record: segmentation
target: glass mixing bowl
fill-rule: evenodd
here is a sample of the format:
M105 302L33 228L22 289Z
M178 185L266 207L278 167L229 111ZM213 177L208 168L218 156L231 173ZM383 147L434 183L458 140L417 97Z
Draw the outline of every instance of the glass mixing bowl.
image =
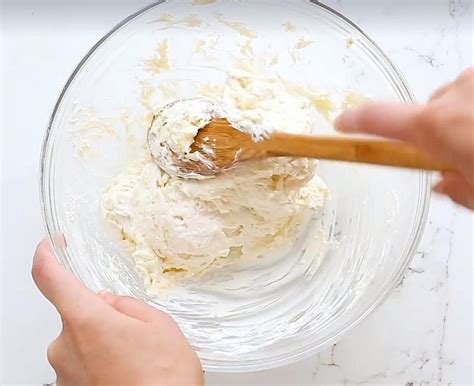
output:
M289 2L263 1L180 1L155 3L123 21L95 45L78 66L68 81L57 102L45 138L41 163L41 196L47 231L59 260L92 290L109 289L121 294L135 296L173 315L198 353L206 369L217 371L245 371L266 369L290 363L322 350L335 342L367 316L389 293L400 280L415 251L424 225L429 203L429 176L423 172L321 161L318 172L329 186L331 197L321 213L315 215L305 232L295 242L291 252L277 261L235 264L167 292L160 298L149 297L129 255L107 229L100 210L100 198L112 178L122 171L143 144L151 106L176 97L191 97L203 94L225 82L225 72L231 68L250 66L323 93L329 93L335 104L330 119L359 94L372 98L412 102L412 97L403 78L384 54L358 27L338 13L319 3L299 0ZM239 285L230 277L242 277Z

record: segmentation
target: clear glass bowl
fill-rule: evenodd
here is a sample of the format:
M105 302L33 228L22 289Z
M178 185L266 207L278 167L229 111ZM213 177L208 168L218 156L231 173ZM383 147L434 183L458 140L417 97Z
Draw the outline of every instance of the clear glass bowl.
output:
M262 1L255 2L222 0L196 6L197 1L173 1L154 4L123 21L95 45L78 66L62 91L48 127L41 158L41 198L48 235L60 261L92 290L109 289L121 294L134 296L171 313L176 319L198 353L206 369L217 371L245 371L266 369L287 364L322 350L335 342L367 316L389 293L400 280L415 251L424 225L429 203L429 175L421 172L321 161L319 173L329 186L332 196L322 213L317 214L286 257L270 264L260 261L254 266L236 265L185 286L158 300L149 297L129 257L108 231L100 212L100 196L112 179L135 157L131 143L143 144L144 118L149 113L146 106L155 96L147 92L171 80L180 84L180 97L191 97L199 94L206 82L223 83L226 69L243 63L260 66L260 70L276 73L287 79L331 94L339 101L333 115L340 110L344 92L351 89L373 98L412 102L411 93L402 77L382 51L353 23L324 5L301 0L288 2ZM167 38L171 71L162 71L151 58L159 59L164 47L156 45ZM241 286L226 285L230 274L245 277ZM294 49L301 38L306 43L304 49ZM258 60L279 54L279 60ZM163 86L159 94L165 99L166 90ZM246 54L245 62L237 59Z

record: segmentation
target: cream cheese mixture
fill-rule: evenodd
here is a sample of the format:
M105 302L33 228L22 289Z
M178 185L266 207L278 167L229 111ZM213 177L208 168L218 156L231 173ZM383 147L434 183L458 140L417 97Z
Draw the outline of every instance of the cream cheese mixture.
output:
M139 272L150 290L155 290L192 277L196 277L227 264L245 259L256 259L289 250L316 210L322 207L328 196L327 186L316 174L317 160L277 158L241 164L235 169L213 178L201 179L177 177L171 161L165 171L155 164L147 148L143 145L143 155L114 180L101 199L104 217L114 228L132 255ZM325 120L317 111L309 97L277 78L240 72L229 75L221 97L216 100L198 99L173 105L157 114L152 130L156 136L157 152L165 158L170 156L170 150L181 157L195 157L196 153L190 154L189 149L198 130L214 116L228 115L233 124L252 133L256 141L269 132L311 133Z

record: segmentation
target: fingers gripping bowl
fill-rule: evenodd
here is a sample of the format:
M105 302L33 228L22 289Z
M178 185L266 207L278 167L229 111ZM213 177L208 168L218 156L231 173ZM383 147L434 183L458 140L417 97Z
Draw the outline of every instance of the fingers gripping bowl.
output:
M206 369L220 371L246 371L270 368L290 363L326 348L358 323L383 300L400 280L415 251L424 224L429 202L428 175L420 172L321 161L316 167L330 194L318 208L306 212L304 224L292 238L289 246L267 256L239 258L166 286L161 279L145 280L146 273L152 278L156 263L138 264L129 249L110 227L102 213L103 197L113 180L145 153L147 130L157 108L177 99L201 97L212 99L222 94L234 70L255 73L286 83L293 94L303 95L320 118L314 130L330 130L333 117L341 110L357 102L361 96L410 102L412 97L403 79L387 58L363 32L342 16L323 5L305 1L283 2L209 1L190 0L157 3L126 19L98 43L77 67L58 100L45 138L41 163L41 189L43 210L48 233L58 258L92 290L108 289L120 294L134 296L172 314L198 353ZM150 282L160 283L150 291Z

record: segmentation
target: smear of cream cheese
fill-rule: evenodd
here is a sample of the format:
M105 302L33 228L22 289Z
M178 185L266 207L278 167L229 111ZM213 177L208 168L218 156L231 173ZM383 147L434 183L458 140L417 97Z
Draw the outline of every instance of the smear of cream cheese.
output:
M216 11L215 16L218 21L224 25L225 25L241 35L245 37L253 39L258 37L258 34L248 26L242 22L232 21L227 20L223 14Z
M168 54L169 54L168 41L169 40L165 39L159 43L157 47L153 56L144 61L144 68L148 71L154 74L158 74L162 72L170 69Z
M285 32L291 33L296 32L297 29L295 25L289 21L283 24L283 29L284 27Z
M158 23L162 25L159 29L181 28L185 28L200 29L208 26L208 24L201 19L195 15L191 15L182 19L176 19L173 15L169 13L165 13L156 20L149 22L152 23Z

